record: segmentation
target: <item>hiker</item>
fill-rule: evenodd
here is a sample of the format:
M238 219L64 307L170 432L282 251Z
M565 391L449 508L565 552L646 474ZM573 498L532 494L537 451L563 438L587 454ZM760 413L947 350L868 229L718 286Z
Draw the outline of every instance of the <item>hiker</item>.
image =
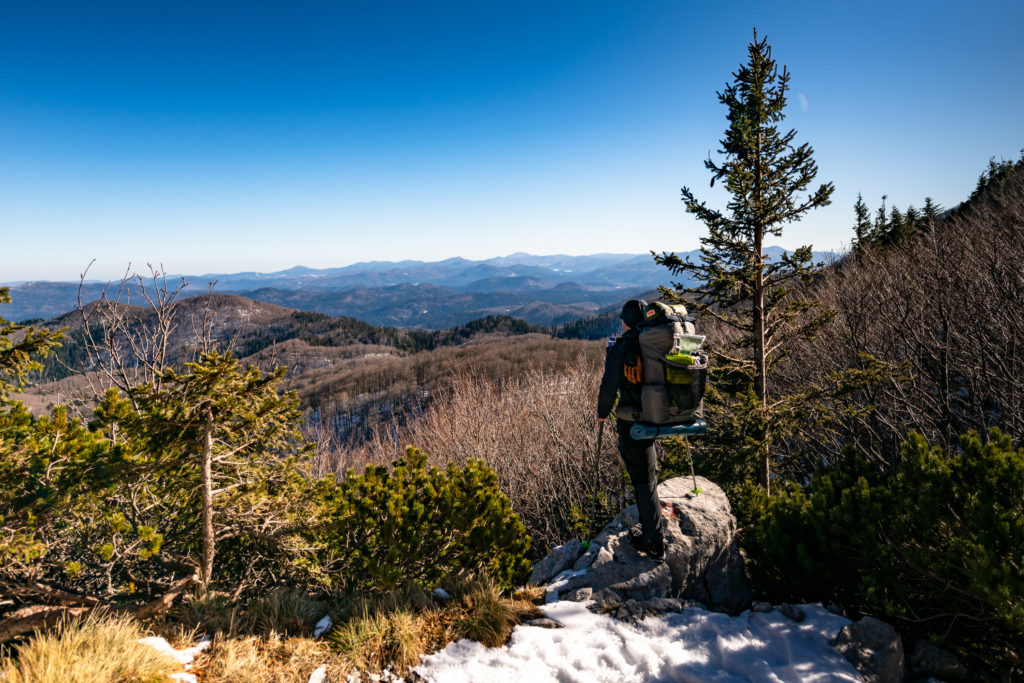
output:
M630 532L630 542L636 550L654 559L661 559L664 554L663 528L664 524L657 492L657 458L653 439L635 440L629 434L635 416L641 408L642 369L638 326L643 322L646 303L638 299L625 302L620 314L625 332L607 348L604 372L600 386L597 410L599 429L603 429L603 423L610 413L618 395L617 421L618 448L633 485L643 533Z

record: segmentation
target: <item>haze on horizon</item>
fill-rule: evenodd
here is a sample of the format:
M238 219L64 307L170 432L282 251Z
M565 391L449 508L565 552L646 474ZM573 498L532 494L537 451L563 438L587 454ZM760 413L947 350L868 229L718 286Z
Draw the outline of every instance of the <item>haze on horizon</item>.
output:
M710 7L664 0L628 7L612 2L427 3L387 1L371 3L96 3L52 2L7 4L0 29L0 218L7 258L0 280L75 280L93 258L92 278L119 278L128 264L161 263L173 273L274 272L296 266L327 268L374 260L484 259L522 251L537 254L637 253L696 248L704 229L684 212L678 189L685 184L715 205L725 204L720 189L711 192L703 160L716 151L727 120L716 96L742 61L755 25L793 75L786 125L814 147L821 181L835 182L833 204L786 230L783 246L811 243L818 250L839 250L850 239L853 204L859 191L874 209L884 193L900 209L930 197L947 207L966 199L989 158L1016 158L1024 144L1021 128L1024 5L1006 0L975 3L738 3Z

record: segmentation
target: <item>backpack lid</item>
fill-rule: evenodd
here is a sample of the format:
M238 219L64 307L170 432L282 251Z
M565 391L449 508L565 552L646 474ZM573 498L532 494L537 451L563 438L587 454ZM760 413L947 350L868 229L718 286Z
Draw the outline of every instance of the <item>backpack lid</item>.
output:
M687 311L686 306L680 303L674 304L669 304L659 301L648 303L644 311L644 320L645 324L658 324L671 317L677 319L687 316Z

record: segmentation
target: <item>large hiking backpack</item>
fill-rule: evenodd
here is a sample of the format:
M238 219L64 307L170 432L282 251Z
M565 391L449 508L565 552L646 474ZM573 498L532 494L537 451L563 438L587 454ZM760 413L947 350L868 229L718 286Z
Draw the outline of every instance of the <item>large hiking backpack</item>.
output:
M694 318L688 316L685 305L654 302L647 305L639 334L643 383L641 390L642 409L639 421L655 425L672 425L692 422L702 417L702 401L706 386L708 370L708 355L701 349L704 337L695 334Z

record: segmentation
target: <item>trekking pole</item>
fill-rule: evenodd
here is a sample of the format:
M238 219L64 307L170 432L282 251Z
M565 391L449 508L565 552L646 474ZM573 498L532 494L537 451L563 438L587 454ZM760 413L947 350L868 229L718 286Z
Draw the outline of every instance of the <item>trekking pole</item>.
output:
M686 446L687 454L691 470L691 475L693 483L693 492L698 494L699 490L696 483L694 466L692 458L692 454L689 442L688 437L684 436L683 438Z

